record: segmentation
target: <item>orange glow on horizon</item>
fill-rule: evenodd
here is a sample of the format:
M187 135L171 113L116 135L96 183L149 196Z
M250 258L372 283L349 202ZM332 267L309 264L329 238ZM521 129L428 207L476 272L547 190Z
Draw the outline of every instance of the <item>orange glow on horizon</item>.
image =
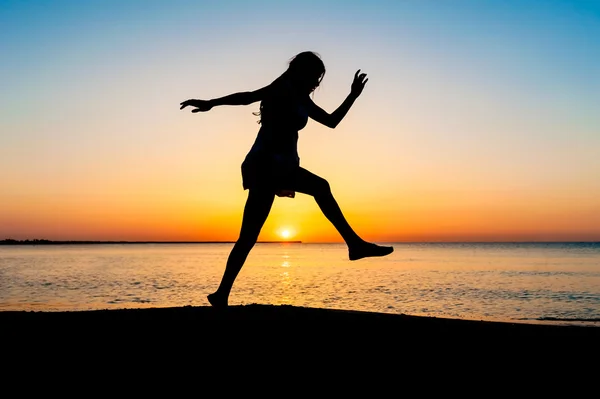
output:
M402 202L384 201L354 201L342 196L340 200L346 217L357 233L367 240L377 242L475 241L600 241L600 215L592 204L575 212L567 207L557 207L550 204L521 202L488 203L482 199L478 199L445 201L443 195L433 196L422 195L419 200L407 198ZM49 202L28 212L26 216L10 213L2 217L0 225L1 238L25 239L133 241L236 241L240 228L245 197L239 196L231 199L231 204L214 206L209 202L203 204L166 201L158 203L119 203L91 206L87 203L71 203ZM308 242L343 242L338 233L321 212L310 196L299 196L294 199L277 199L258 239L272 241L287 239Z

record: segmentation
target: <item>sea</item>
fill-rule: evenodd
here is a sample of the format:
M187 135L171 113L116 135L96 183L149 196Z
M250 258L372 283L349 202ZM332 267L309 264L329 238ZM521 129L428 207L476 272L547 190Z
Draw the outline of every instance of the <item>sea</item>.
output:
M258 243L252 250L234 285L229 301L230 305L263 304L362 311L461 319L600 327L600 243L385 243L395 247L390 256L349 261L347 247L338 243ZM24 245L0 245L0 311L82 311L106 309L209 306L206 296L217 288L233 243L102 243L96 244Z

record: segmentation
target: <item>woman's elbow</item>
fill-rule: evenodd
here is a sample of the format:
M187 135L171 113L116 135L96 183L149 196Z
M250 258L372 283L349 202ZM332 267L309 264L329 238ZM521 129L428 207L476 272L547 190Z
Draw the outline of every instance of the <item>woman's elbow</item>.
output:
M329 128L334 129L339 123L339 121L335 118L331 116L330 116L326 118L322 118L321 123L325 126Z
M338 125L340 121L332 120L331 120L326 123L326 126L332 129L335 129Z

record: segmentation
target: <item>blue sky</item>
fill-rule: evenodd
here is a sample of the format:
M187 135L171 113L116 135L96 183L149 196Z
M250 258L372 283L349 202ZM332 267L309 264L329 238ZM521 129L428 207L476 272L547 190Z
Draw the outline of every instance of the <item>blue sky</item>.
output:
M107 197L112 207L128 207L117 194L132 191L162 198L160 206L170 204L159 187L168 186L183 199L194 195L182 186L222 184L226 205L238 210L245 194L239 191L239 165L256 134L255 108L221 108L201 116L179 113L178 103L188 98L212 98L233 92L257 89L271 82L285 69L288 58L307 48L321 53L328 71L314 101L331 112L346 96L355 70L361 68L370 75L367 90L336 133L313 124L303 131L300 147L302 161L339 184L339 195L353 209L375 200L415 208L404 200L408 195L449 200L443 214L449 217L466 197L481 207L495 196L515 206L506 212L516 215L535 213L536 204L546 210L538 221L553 216L563 221L551 228L590 232L600 203L600 111L600 1L133 1L0 1L0 74L0 174L5 212L0 210L0 225L27 226L32 235L41 227L27 217L27 206L37 207L40 224L62 205L40 209L38 204L67 199L71 207L91 207L89 200ZM360 195L351 184L358 179L363 183ZM224 173L217 179L208 172L215 169ZM291 212L291 202L280 209ZM565 220L577 220L570 228Z

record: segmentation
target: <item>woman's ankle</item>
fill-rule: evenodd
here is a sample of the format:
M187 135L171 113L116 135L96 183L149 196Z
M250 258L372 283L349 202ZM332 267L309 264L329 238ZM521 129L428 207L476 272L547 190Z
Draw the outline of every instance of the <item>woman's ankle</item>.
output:
M228 295L226 294L220 293L217 289L217 291L213 293L208 295L207 298L210 304L214 307L227 307L228 305Z

